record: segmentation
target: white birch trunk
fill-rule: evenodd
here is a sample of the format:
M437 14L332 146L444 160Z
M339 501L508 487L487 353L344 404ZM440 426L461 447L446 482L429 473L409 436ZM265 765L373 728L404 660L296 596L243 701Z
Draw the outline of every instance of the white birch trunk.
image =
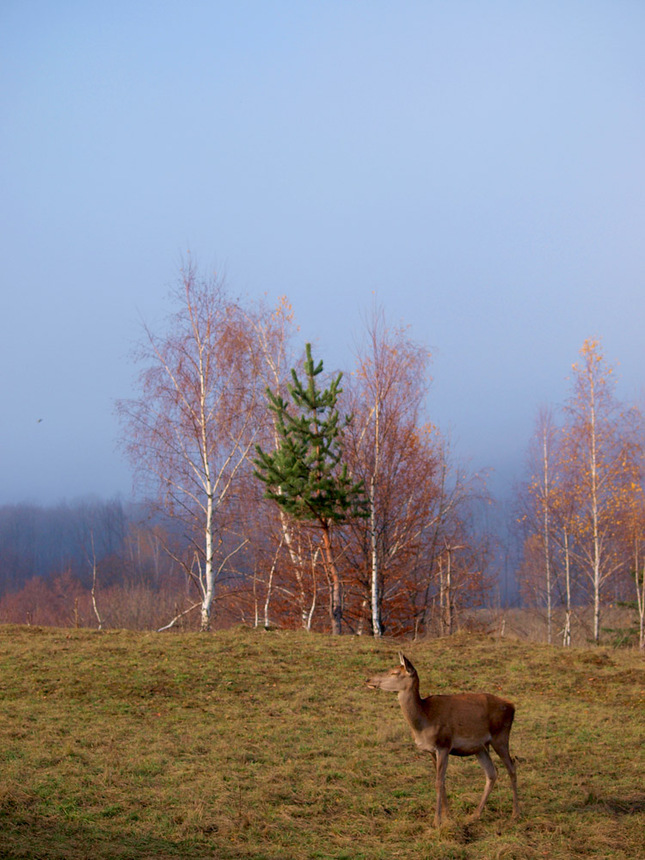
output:
M316 600L315 578L311 577L314 585L312 603L308 609L305 604L306 592L304 582L304 561L300 546L296 546L294 542L291 528L286 514L281 507L279 513L282 531L282 540L287 548L288 553L295 572L299 590L298 599L302 628L310 632ZM312 568L314 568L318 551L316 551L315 556L312 560Z
M639 648L645 651L645 568L641 569L640 560L636 548L634 562L634 576L638 615L639 613Z
M598 645L600 637L600 598L601 576L601 557L599 523L598 477L597 454L595 389L593 379L591 379L591 408L590 412L591 424L591 453L590 462L592 535L593 545L592 572L594 596L594 641Z
M552 594L550 552L549 513L549 485L548 462L547 429L546 425L543 430L543 537L545 561L546 594L547 610L547 643L552 644Z
M205 556L200 628L202 632L208 631L210 627L211 613L214 591L213 534L214 500L214 489L211 474L210 451L207 434L206 395L206 383L202 358L200 353L200 379L201 391L200 408L202 443L202 464L206 502L204 530L204 546Z
M93 609L97 622L99 631L102 631L103 625L102 619L99 610L97 600L97 591L98 579L96 561L96 557L93 532L91 532L92 560L92 580L91 597Z
M446 584L445 581L443 556L441 555L438 560L439 584L439 627L441 635L445 635L446 631L445 626L446 619L445 614Z
M371 561L371 607L372 629L374 637L382 637L382 629L380 613L380 593L379 570L379 563L376 526L376 513L375 490L376 479L373 473L370 482L369 502L370 506L370 539Z
M266 594L264 606L264 626L267 631L270 627L269 610L272 593L274 576L280 552L284 541L284 537L282 537L275 553L271 568L269 573L269 577L266 588Z
M213 502L212 493L208 491L207 500L206 516L204 537L205 541L205 561L203 579L204 584L201 611L201 617L200 630L204 632L208 631L210 624L212 604L214 595L214 576L213 553Z
M452 599L451 576L451 552L449 548L448 552L446 576L446 583L445 598L446 602L445 606L446 610L446 632L448 636L452 635L453 624L452 609Z
M571 647L571 590L570 567L569 540L568 533L565 528L564 536L565 558L565 581L566 597L565 620L563 634L563 647Z
M374 410L374 466L370 481L369 497L370 513L370 540L371 562L371 612L373 637L382 637L382 628L380 606L380 577L376 514L376 490L380 465L380 393L378 393Z
M639 646L641 651L645 651L645 569L641 573L640 592L638 589L638 570L635 574L636 578L636 595L638 599L638 615L640 623L639 638Z

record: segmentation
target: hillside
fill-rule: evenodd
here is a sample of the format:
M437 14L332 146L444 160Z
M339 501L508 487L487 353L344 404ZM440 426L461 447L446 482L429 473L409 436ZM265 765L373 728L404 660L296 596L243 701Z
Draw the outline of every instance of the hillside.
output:
M439 833L431 829L434 792L430 758L415 751L394 696L366 689L366 675L393 666L398 644L367 639L239 629L210 635L86 631L0 626L0 857L74 860L232 858L370 860L390 858L635 858L643 856L645 813L644 707L645 667L642 656L632 650L563 650L476 636L426 641L405 646L421 677L422 693L480 689L503 693L518 705L510 749L517 756L523 818L512 824L510 787L504 768L479 824L466 824L483 789L483 775L475 759L451 759L446 781L453 819Z

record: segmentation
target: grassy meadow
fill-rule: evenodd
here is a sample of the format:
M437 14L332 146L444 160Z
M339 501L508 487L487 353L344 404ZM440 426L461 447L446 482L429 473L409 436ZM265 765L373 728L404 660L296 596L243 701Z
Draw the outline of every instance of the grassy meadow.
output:
M507 695L518 706L510 748L517 758L523 817L512 823L509 778L500 763L500 777L479 823L468 824L485 782L476 759L450 759L447 783L452 820L438 832L431 828L434 792L430 758L415 750L394 695L368 690L364 678L393 665L400 642L240 629L208 635L61 630L0 626L0 858L46 858L108 860L231 858L370 860L401 858L519 858L631 858L645 858L645 659L634 650L578 649L572 651L480 636L460 636L406 645L405 650L420 671L422 693L482 689Z

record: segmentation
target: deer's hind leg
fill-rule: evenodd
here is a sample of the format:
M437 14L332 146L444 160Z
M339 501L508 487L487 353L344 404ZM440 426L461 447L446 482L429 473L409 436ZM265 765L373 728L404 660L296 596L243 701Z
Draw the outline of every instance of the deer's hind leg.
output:
M500 758L509 774L513 795L513 812L512 816L515 820L520 814L520 810L517 785L516 766L509 750L509 733L504 733L492 739L491 743L495 751Z
M486 781L483 794L477 809L473 815L471 820L476 820L480 817L489 796L495 784L497 777L497 771L488 751L485 747L475 754L486 776Z

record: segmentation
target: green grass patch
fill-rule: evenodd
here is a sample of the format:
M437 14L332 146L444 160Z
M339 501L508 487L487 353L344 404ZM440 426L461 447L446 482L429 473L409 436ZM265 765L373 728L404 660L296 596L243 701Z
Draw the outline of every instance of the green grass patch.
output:
M511 823L511 791L504 768L480 822L467 824L483 788L483 774L474 759L450 759L447 784L453 818L439 833L431 828L434 794L430 757L416 752L394 696L366 689L364 678L393 664L400 643L275 631L232 630L211 635L135 633L0 627L0 857L112 860L263 858L267 860L417 858L491 858L527 860L534 858L639 858L645 855L645 663L637 651L563 650L478 636L433 640L407 646L422 679L422 693L483 689L510 697L518 706L511 747L517 759L523 818Z

